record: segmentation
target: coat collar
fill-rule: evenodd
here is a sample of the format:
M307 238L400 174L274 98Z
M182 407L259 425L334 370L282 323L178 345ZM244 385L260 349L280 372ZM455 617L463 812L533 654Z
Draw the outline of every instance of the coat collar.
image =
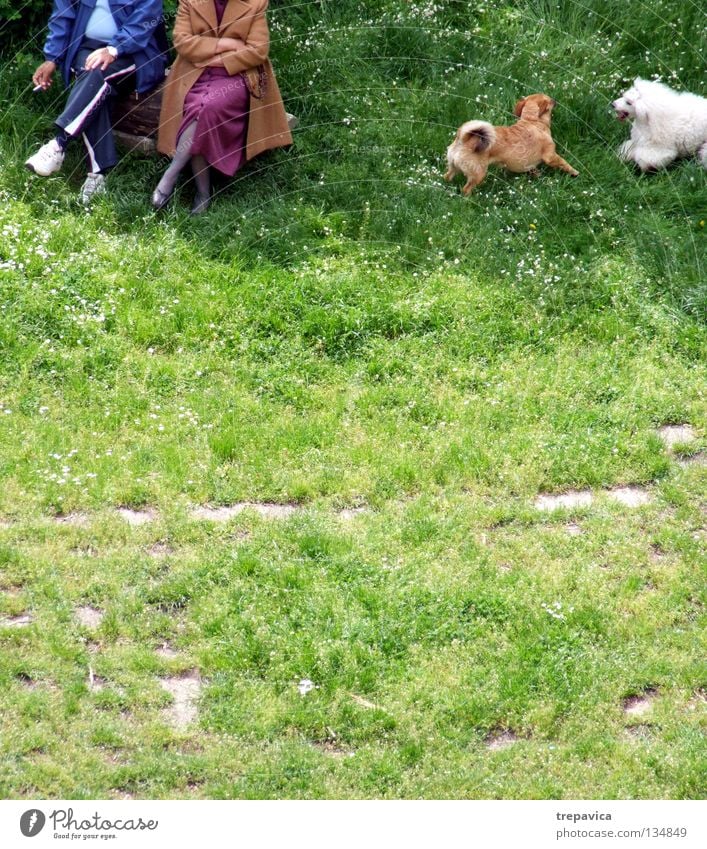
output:
M224 12L221 24L221 28L225 28L237 20L246 16L246 14L251 20L257 12L258 7L262 5L261 3L247 2L244 0L229 0Z
M224 29L230 24L250 13L252 17L255 13L255 8L262 4L250 2L246 0L229 0L224 11L220 27L218 27L215 5L213 0L190 0L190 5L191 9L204 19L214 30L219 29Z

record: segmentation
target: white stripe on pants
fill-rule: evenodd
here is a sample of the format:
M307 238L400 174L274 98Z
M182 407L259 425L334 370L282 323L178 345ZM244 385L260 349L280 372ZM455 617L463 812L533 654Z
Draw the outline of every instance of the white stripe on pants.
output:
M94 109L102 100L110 88L109 81L123 76L134 71L136 67L134 64L114 74L105 77L103 84L96 94L86 106L82 110L64 129L67 134L75 137L80 133L84 123Z

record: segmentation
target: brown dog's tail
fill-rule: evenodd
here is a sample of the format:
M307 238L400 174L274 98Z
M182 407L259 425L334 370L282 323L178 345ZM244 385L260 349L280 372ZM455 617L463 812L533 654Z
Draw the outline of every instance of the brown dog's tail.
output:
M474 152L481 152L491 147L494 143L496 139L496 135L495 128L489 122L479 121L467 121L461 128L460 133L460 138L463 143L470 146Z

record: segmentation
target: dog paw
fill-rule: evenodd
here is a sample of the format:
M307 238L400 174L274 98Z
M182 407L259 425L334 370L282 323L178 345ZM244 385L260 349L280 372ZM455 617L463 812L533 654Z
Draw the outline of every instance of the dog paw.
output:
M616 152L618 157L621 161L628 162L633 160L633 145L629 140L620 145Z

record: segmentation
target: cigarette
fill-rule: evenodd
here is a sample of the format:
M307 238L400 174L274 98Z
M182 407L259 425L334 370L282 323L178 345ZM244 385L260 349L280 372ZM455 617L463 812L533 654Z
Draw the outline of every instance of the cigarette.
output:
M33 93L44 89L42 85L38 85L33 88Z

